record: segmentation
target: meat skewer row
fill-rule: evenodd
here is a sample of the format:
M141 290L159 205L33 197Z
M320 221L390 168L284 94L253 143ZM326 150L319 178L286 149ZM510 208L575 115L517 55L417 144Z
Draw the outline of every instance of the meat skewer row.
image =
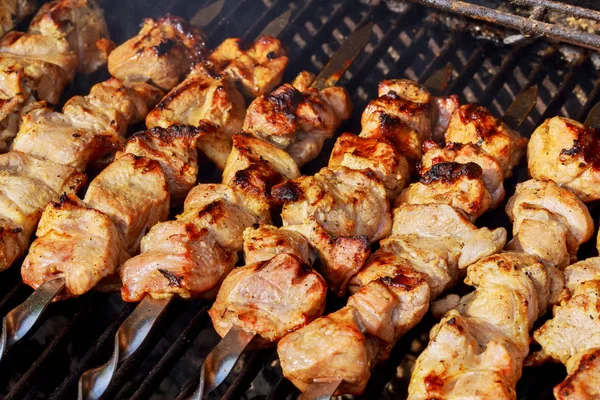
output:
M108 29L104 17L103 11L94 0L56 0L43 4L33 19L27 32L12 31L0 38L0 75L2 83L0 90L0 151L5 153L17 133L24 115L33 109L45 108L47 103L57 104L67 84L73 80L76 72L87 74L94 72L106 64L109 52L114 48L114 43L110 41ZM2 13L15 7L25 12L30 2L21 0L15 1L3 1Z
M90 163L102 162L124 143L123 137L128 126L142 120L163 94L162 90L142 81L123 82L115 77L94 86L87 96L75 96L66 103L61 114L46 107L34 109L24 115L21 126L9 153L0 155L0 170L3 181L3 205L0 209L0 218L2 222L0 254L0 270L6 269L25 252L44 208L51 201L57 201L62 194L75 193L85 178L82 173ZM157 21L147 20L140 35L149 39L142 41L131 57L151 54L162 63L175 63L180 69L183 63L180 55L185 50L196 54L203 41L201 33L194 28L188 29L185 34L174 29L173 25L183 30L181 20L169 17ZM64 170L64 177L78 176L78 185L72 184L65 189L63 182L50 188L45 183L56 168ZM168 52L159 54L154 47L161 43L173 40L182 35L187 39L181 45L172 47ZM173 71L166 68L162 73L166 78ZM156 71L156 77L159 81L161 71ZM185 60L188 69L192 60ZM146 67L140 63L140 70ZM149 61L149 55L143 59Z
M428 309L430 302L457 282L461 275L461 270L481 258L499 251L505 245L506 235L504 228L491 231L486 228L478 229L471 223L491 206L491 198L484 179L483 168L475 163L483 157L471 161L463 156L457 162L454 154L432 141L424 141L420 167L421 180L405 189L397 199L391 236L380 243L380 248L365 263L354 270L344 271L352 293L347 306L302 328L280 341L278 351L284 375L303 391L311 389L312 382L338 381L337 393L361 394L369 380L371 368L388 357L390 350L400 337L420 321ZM444 118L440 121L442 136L446 138L463 136L467 140L479 141L479 146L466 145L484 155L484 148L491 149L494 142L505 142L505 146L524 147L524 140L517 134L483 108L477 108L477 118L463 118L464 113L476 106L458 106L456 100L442 99L444 105L453 104L449 112L437 112ZM483 132L485 140L468 136L472 132ZM495 159L496 154L485 152L487 159ZM382 82L380 89L389 86L391 82ZM339 145L341 150L345 139L342 135ZM374 152L364 151L364 159ZM356 152L355 147L349 147L347 151ZM317 350L322 345L327 351Z
M506 210L513 225L513 238L506 246L507 252L488 257L468 267L466 283L476 287L475 291L461 298L454 295L448 296L439 306L438 312L451 309L431 332L429 345L418 358L409 388L409 399L472 397L514 399L516 384L521 375L523 362L529 351L530 331L536 319L543 315L549 306L556 303L563 284L562 268L575 261L578 247L593 236L593 224L589 211L576 194L552 181L532 179L518 184L515 194L508 202ZM527 156L540 158L538 154L531 153ZM541 128L546 129L548 121ZM530 145L529 151L536 147Z

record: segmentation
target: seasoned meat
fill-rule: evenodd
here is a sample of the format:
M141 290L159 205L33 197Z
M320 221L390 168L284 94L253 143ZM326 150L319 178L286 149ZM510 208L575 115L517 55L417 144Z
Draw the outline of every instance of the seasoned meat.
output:
M174 124L184 124L198 126L202 120L221 127L207 137L198 142L199 148L222 170L231 150L231 135L241 132L246 108L244 98L228 75L219 74L202 64L197 64L183 82L173 88L149 114L146 119L146 126L150 128L160 126L165 128Z
M132 154L124 154L105 169L91 182L85 196L84 201L87 205L102 212L112 220L123 237L127 246L129 253L133 254L137 252L141 239L152 226L168 217L169 205L169 195L167 177L158 162L148 158L136 156Z
M342 121L350 117L352 106L348 93L342 87L330 87L319 91L314 88L308 88L302 92L290 84L284 84L270 94L260 96L253 101L248 108L244 123L243 130L267 141L289 153L299 166L315 158L320 152L326 139L331 138Z
M344 166L353 169L363 169L370 168L379 178L385 186L389 200L391 201L396 198L401 191L405 188L410 179L410 174L409 165L405 157L400 154L393 145L384 138L379 139L375 138L365 138L348 133L344 133L337 140L332 151L329 161L329 167L333 167Z
M284 47L278 39L268 36L262 36L250 46L244 46L241 39L230 38L221 43L211 54L208 58L209 63L215 65L218 70L227 73L234 81L238 83L245 95L252 98L263 94L270 93L281 81L285 67L288 61Z
M184 125L175 125L165 129L157 127L146 131L137 132L128 139L122 151L116 155L117 159L123 154L132 154L138 157L143 157L157 161L160 165L166 176L169 188L171 203L177 203L182 202L187 194L196 183L198 170L197 162L196 141L206 133L217 129L212 124L201 123L198 128Z
M532 179L518 184L514 196L507 202L506 211L513 225L513 240L508 245L512 248L533 254L552 264L564 267L568 263L576 260L577 251L580 245L592 237L594 229L593 221L587 208L575 194L551 181L541 181ZM543 229L546 235L539 235L539 229Z
M50 203L42 215L37 233L37 238L32 244L22 266L21 272L24 283L36 288L48 280L62 276L67 284L61 296L68 297L77 296L86 292L96 285L100 280L117 272L119 266L128 256L125 244L117 228L110 218L101 212L87 207L74 196L63 196L58 203Z
M235 253L227 252L221 249L206 229L197 229L193 224L180 221L167 221L156 224L141 241L141 253L122 264L120 275L124 285L121 292L123 300L131 302L140 301L146 293L155 298L165 298L175 295L185 298L195 297L208 298L214 298L222 280L233 268L237 260Z
M233 147L223 172L223 183L237 188L251 196L265 197L270 198L272 187L287 179L295 179L301 175L295 162L288 153L263 140L248 134L238 134L233 136Z
M552 267L545 266L534 257L521 253L503 253L490 256L477 262L469 267L466 283L476 287L475 291L463 297L456 309L449 312L431 331L429 345L418 357L409 387L409 399L458 398L514 399L516 382L520 378L523 360L528 353L530 337L528 333L536 319L544 313L549 303L553 280L559 279Z
M423 143L423 155L419 164L419 171L421 175L425 174L436 164L448 162L454 162L463 164L467 164L471 162L477 164L482 170L482 178L485 186L491 198L490 208L495 208L501 204L505 196L505 191L503 182L504 178L504 172L502 168L495 158L483 151L481 147L471 143L466 144L447 142L443 144L428 140Z
M209 313L216 331L222 337L234 326L258 335L267 344L275 343L288 334L307 324L321 315L324 309L327 286L323 278L296 256L289 254L279 254L268 260L245 265L232 271L226 278Z
M0 37L5 35L8 32L16 27L16 25L34 12L36 8L36 0L0 0Z
M186 23L183 19L168 15L158 20L146 19L139 33L116 48L108 58L108 68L111 75L122 80L130 82L148 82L164 90L170 90L188 73L191 65L205 56L207 52L204 35L197 29Z
M269 260L279 254L290 254L295 256L305 264L310 266L313 264L314 258L308 241L304 236L296 232L283 227L279 228L271 225L262 225L256 228L252 227L247 228L243 233L244 247L244 254L245 264L247 265Z
M444 138L448 142L465 143L472 143L481 147L486 153L495 158L503 170L505 178L511 176L513 167L518 164L525 151L527 140L511 129L503 122L495 117L485 108L474 104L462 105L455 113L454 111Z
M109 39L109 31L104 17L104 13L95 0L55 0L42 5L29 26L29 32L50 37L56 40L61 39L66 40L79 59L79 71L83 73L92 73L106 64L108 55L114 48L114 44Z
M576 121L560 117L554 117L547 120L534 131L528 145L528 167L530 175L535 179L546 180L552 180L574 192L582 201L587 202L600 199L600 191L598 183L600 179L600 133L595 129L588 128Z
M482 179L482 170L476 163L461 164L453 162L444 162L435 165L422 175L420 182L414 183L404 190L396 201L397 205L404 203L413 204L447 204L463 212L473 221L489 209L491 198Z

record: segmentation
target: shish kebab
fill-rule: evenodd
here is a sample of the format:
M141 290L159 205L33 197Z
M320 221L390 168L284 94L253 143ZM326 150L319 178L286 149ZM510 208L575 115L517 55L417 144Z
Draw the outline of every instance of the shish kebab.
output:
M37 0L0 0L0 38L13 29L35 11L37 7Z
M73 80L76 71L85 74L92 73L106 64L108 54L114 47L114 43L109 40L109 34L102 9L98 6L95 0L54 0L43 5L33 19L27 32L12 31L0 38L0 73L2 85L0 85L0 152L6 152L17 133L23 116L33 109L46 108L46 103L57 104L67 84Z
M224 277L232 270L237 260L237 253L242 250L244 229L259 223L270 223L271 199L269 193L274 184L299 175L298 166L317 156L326 138L331 137L343 120L349 117L351 110L349 95L342 87L329 87L339 79L370 38L372 23L351 34L322 71L334 71L335 75L324 74L316 77L306 72L301 73L292 84L284 84L270 94L261 96L250 104L244 123L244 131L248 132L251 121L262 121L261 136L244 133L233 135L233 148L228 158L223 175L223 184L199 184L187 196L182 214L174 221L163 222L153 227L143 240L141 254L128 260L121 269L123 284L122 295L125 301L143 301L137 309L150 311L153 320L175 295L186 298L190 297L213 298ZM112 360L97 370L88 372L81 377L80 384L82 397L87 397L95 388L106 384L104 376L121 351L116 343ZM140 341L139 336L144 337L149 327L127 321L119 329L117 342ZM318 288L324 295L326 288L323 279L306 269L303 282ZM286 268L282 265L282 275L305 269L301 261L296 260ZM291 148L305 151L287 153ZM156 308L152 311L149 304L155 304ZM281 123L287 118L289 124Z
M90 185L83 203L67 196L58 203L50 205L43 214L38 234L23 265L22 274L25 282L35 287L41 285L27 301L8 315L10 331L19 331L19 337L31 327L32 314L38 316L53 298L79 295L89 290L102 279L114 273L122 261L138 250L141 237L151 226L167 217L170 196L174 204L181 200L195 182L196 173L195 160L195 143L199 136L213 137L218 127L195 120L201 129L195 130L186 128L166 130L158 128L136 135L128 141L113 163L106 168ZM213 78L212 84L205 92L206 104L213 102L223 105L223 82L232 87L229 76L252 90L269 90L280 78L287 60L277 39L264 36L244 53L236 40L230 39L217 48L203 65L214 74L215 69L212 64L222 65L223 77ZM176 83L182 72L181 52L176 52L172 62L158 59L163 67L155 69L136 69L135 60L148 60L140 50L140 44L156 46L146 39L153 30L144 26L139 35L123 44L110 56L109 65L116 75L130 72L132 79L152 80ZM239 72L245 72L244 79L253 78L243 67L253 66L261 81L236 79ZM171 16L161 20L165 25L175 23L181 28L183 22ZM184 40L191 41L195 34L199 39L201 33L191 30ZM91 267L84 262L91 254L98 258ZM88 232L74 232L80 225L90 227ZM187 97L199 95L190 84L186 83L191 88ZM195 65L191 75L196 79L200 63ZM27 326L19 326L19 322L27 319ZM196 111L200 114L204 109L198 104ZM166 25L164 34L169 35L170 28ZM118 62L112 64L114 56ZM162 35L159 28L155 33ZM256 59L248 56L261 56Z
M510 399L516 398L516 384L521 375L524 359L529 354L530 331L536 319L545 314L549 306L557 303L564 282L562 268L575 261L578 247L592 236L594 227L591 216L586 206L575 193L551 180L530 179L517 185L515 195L507 202L506 211L513 225L513 239L505 246L507 251L481 260L468 268L466 282L476 287L475 291L461 298L452 294L440 307L448 311L439 324L434 327L430 335L430 343L417 360L409 388L409 399L472 397ZM557 154L536 152L542 142L550 148L556 145L556 140L573 133L574 122L556 117L545 121L534 133L528 147L530 167L533 158L539 161L548 156L550 166ZM567 165L572 157L585 157L586 151L573 140L569 154L562 160ZM540 334L540 340L548 345L548 338L556 334L552 328L542 328L546 335ZM595 188L578 185L582 198L586 198ZM579 266L567 271L567 283L572 272L577 273ZM566 343L560 339L552 352ZM585 388L578 388L572 392L582 393ZM586 166L583 162L579 167L584 170Z

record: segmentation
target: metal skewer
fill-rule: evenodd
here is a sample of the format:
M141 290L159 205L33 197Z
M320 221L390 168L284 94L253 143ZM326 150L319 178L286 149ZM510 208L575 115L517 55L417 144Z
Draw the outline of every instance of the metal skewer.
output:
M108 387L117 370L119 364L136 352L146 339L153 328L155 323L165 311L172 299L154 299L147 294L130 316L125 320L115 335L115 343L113 351L109 360L101 366L87 371L80 377L78 385L78 399L94 400L100 398ZM290 19L291 12L287 11L271 21L257 36L269 36L276 37L283 31ZM216 359L215 367L222 365L230 370L227 358L222 362ZM244 338L240 337L239 346L243 345ZM222 355L226 355L227 348L223 348ZM235 364L233 360L231 367ZM230 345L234 344L231 340Z

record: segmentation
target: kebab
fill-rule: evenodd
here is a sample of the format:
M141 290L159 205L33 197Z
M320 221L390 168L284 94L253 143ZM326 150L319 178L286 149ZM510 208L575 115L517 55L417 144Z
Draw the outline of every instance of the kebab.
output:
M46 108L46 103L57 104L67 84L73 80L76 71L86 74L96 71L106 63L109 52L115 47L110 40L103 12L94 0L79 1L69 0L56 0L44 4L32 20L27 32L11 31L0 38L0 73L3 77L3 84L0 90L0 151L5 152L18 131L22 117L33 109ZM8 2L6 12L16 7L20 10L14 14L18 17L28 10L30 2L20 0L16 2Z
M189 193L184 204L184 211L174 220L155 225L143 240L141 254L127 261L120 270L123 283L122 295L125 301L143 301L136 311L145 305L148 311L153 298L160 298L165 306L173 296L214 298L223 279L235 265L238 252L242 249L244 229L259 223L269 223L272 203L268 193L274 184L299 175L298 167L291 155L266 140L247 133L232 136L233 148L224 169L224 184L200 184ZM311 86L313 80L317 82L322 80L304 72L292 84L285 84L268 95L259 96L249 107L246 119L273 121L278 111L271 107L257 107L252 105L269 103L288 108L286 116L297 123L295 130L284 124L276 136L289 138L332 134L343 120L349 117L351 107L348 94L342 88L330 87L319 90ZM299 258L283 256L265 269L278 268L283 276L303 273L302 281L315 287L317 292L323 294L320 304L322 309L326 288L322 279L315 273L309 271ZM352 45L351 60L357 55L371 35L370 25L352 34L360 37L361 46L357 49L356 40L350 39L330 62L349 66L348 46ZM109 367L111 361L99 369L86 372L80 381L84 395L98 385L93 381ZM324 127L311 125L303 122L313 120L315 115L322 121L336 121ZM119 329L118 338L133 329L125 324ZM296 100L290 104L289 95L291 91ZM310 313L318 315L320 311L318 306ZM116 347L114 357L123 351Z
M5 0L0 3L0 38L16 27L21 22L33 13L37 7L35 0Z
M497 398L516 398L515 386L521 375L524 360L529 351L530 331L536 319L543 315L549 306L556 303L563 284L562 268L575 260L578 247L593 235L593 222L587 208L575 193L551 180L532 179L518 184L515 193L506 206L506 211L513 225L513 238L506 246L507 252L485 258L469 267L466 282L476 287L474 292L461 298L454 296L446 300L445 309L451 309L430 333L430 344L418 358L409 388L409 398L453 397L474 395ZM545 121L531 138L537 142L529 145L529 156L540 162L543 156L530 152L550 137L543 137L553 122ZM543 154L553 163L555 154L549 153Z

